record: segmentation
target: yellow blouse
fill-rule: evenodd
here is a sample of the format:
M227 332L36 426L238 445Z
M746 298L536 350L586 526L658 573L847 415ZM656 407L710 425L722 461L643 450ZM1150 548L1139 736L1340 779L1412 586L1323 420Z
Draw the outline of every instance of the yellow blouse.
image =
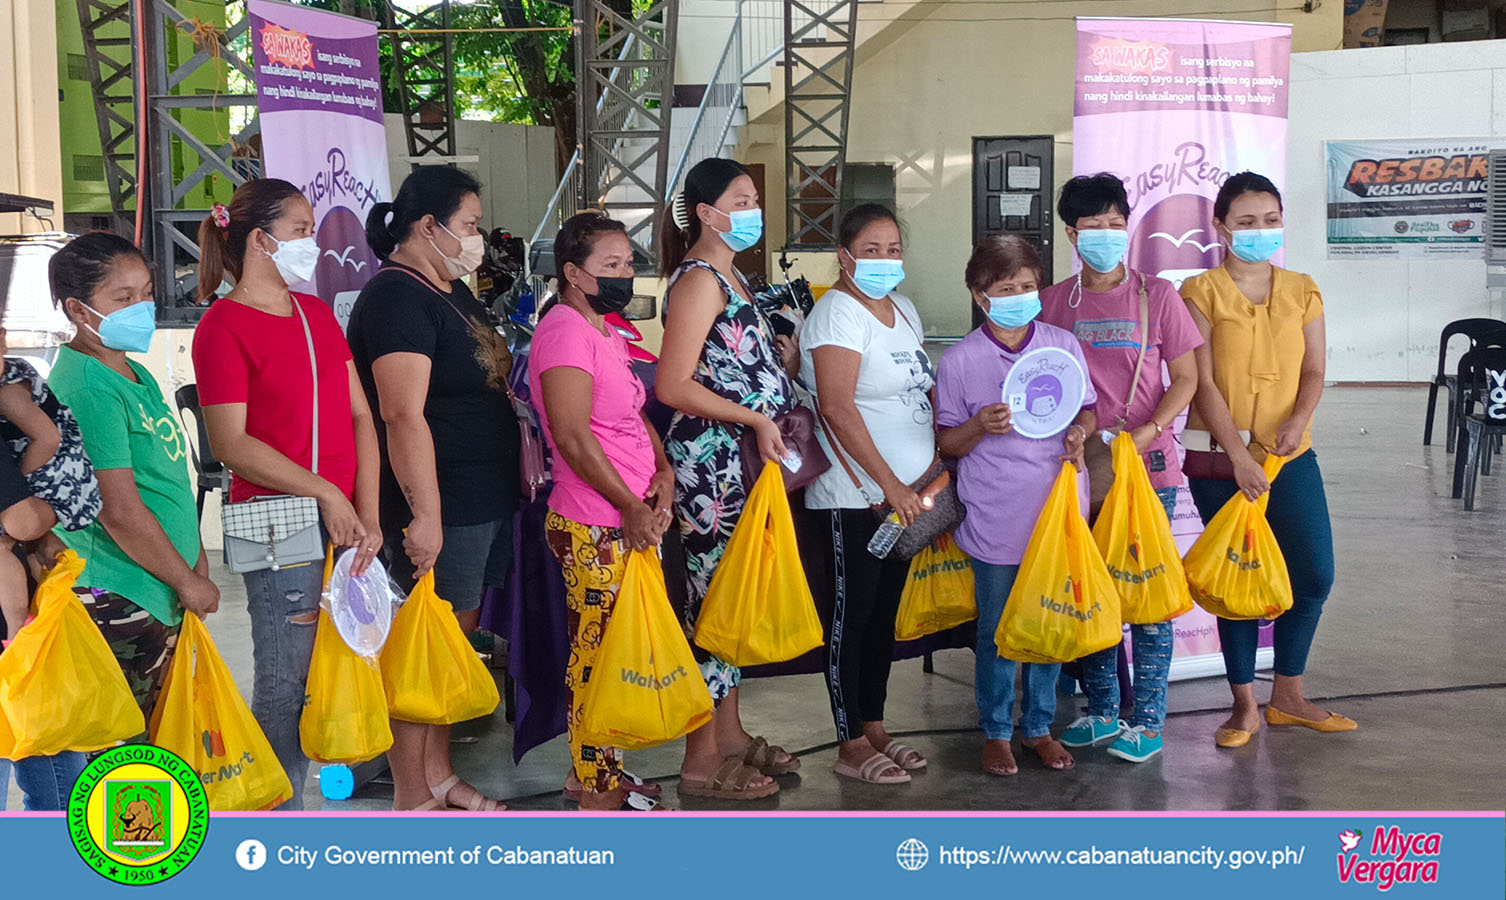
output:
M1322 298L1311 276L1274 267L1270 297L1260 306L1249 302L1222 265L1185 281L1180 291L1185 300L1201 312L1213 327L1209 344L1213 362L1213 377L1240 431L1250 431L1257 461L1264 460L1263 448L1275 448L1277 428L1291 417L1296 402L1305 350L1303 328L1323 315ZM1194 405L1189 415L1188 428L1207 430ZM1310 427L1294 456L1307 451L1312 445Z

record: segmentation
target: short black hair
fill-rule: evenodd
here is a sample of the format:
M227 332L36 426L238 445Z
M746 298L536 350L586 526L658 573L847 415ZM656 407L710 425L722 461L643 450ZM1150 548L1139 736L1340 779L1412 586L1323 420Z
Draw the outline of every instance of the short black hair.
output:
M1213 217L1222 222L1227 216L1233 200L1245 193L1268 193L1275 197L1279 209L1283 209L1281 194L1272 181L1267 177L1251 171L1245 171L1230 176L1220 188L1214 202Z
M1105 172L1092 175L1076 176L1068 180L1061 189L1057 209L1061 222L1066 226L1075 228L1080 218L1097 216L1115 209L1128 219L1131 209L1124 184L1118 176Z
M144 257L131 241L113 233L100 231L91 231L76 237L56 252L48 263L49 279L54 305L62 310L64 303L70 297L92 307L92 297L99 284L108 276L119 259L128 256L145 262Z
M838 228L838 245L850 250L864 230L871 224L878 221L892 221L898 228L900 224L895 211L881 203L863 203L852 208L843 215Z

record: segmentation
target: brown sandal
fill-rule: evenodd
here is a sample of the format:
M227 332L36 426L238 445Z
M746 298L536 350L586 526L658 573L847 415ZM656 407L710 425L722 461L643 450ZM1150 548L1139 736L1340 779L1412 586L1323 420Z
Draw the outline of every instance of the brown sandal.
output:
M744 764L741 758L734 756L725 759L720 768L708 780L698 781L682 777L678 789L683 796L745 801L766 798L779 792L779 783L771 781L766 785L750 786L750 782L764 773L753 767Z
M1056 740L1047 735L1036 739L1021 739L1022 746L1034 752L1048 769L1055 771L1064 771L1074 767L1075 761L1071 754ZM1053 760L1059 761L1061 765L1053 765Z
M769 744L765 738L760 736L752 739L740 755L740 760L743 764L754 768L771 777L791 774L800 768L800 760L778 746ZM786 762L778 762L780 756L789 756Z

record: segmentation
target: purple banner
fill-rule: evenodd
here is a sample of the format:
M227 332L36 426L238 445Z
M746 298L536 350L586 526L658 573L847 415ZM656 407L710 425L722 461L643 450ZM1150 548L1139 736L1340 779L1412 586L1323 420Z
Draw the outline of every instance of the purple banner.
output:
M376 23L324 11L267 0L250 0L251 34L262 132L265 174L298 184L314 209L321 256L312 283L295 286L330 303L343 327L358 293L378 264L364 237L365 217L374 204L392 197L382 113Z
M1246 170L1260 172L1284 190L1285 180L1291 25L1171 19L1078 19L1074 108L1074 174L1115 173L1123 179L1131 202L1129 263L1133 268L1163 277L1180 286L1185 279L1221 263L1223 248L1212 227L1213 198L1229 175ZM1181 677L1218 674L1222 669L1214 617L1199 608L1175 621L1174 675ZM1201 520L1184 485L1171 524L1185 553L1201 531ZM1270 647L1269 627L1262 629L1261 647Z

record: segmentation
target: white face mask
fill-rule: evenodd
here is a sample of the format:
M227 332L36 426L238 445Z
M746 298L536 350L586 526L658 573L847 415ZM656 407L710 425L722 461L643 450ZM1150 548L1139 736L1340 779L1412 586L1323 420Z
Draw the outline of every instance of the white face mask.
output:
M320 250L316 241L312 236L283 241L278 240L267 233L268 238L278 245L277 250L269 255L288 286L309 281L313 277L319 258Z
M460 253L454 257L446 255L430 240L431 245L442 256L447 274L453 280L462 278L478 268L484 257L484 237L479 234L471 235L461 238L457 236L441 223L436 223L443 230L460 243Z

